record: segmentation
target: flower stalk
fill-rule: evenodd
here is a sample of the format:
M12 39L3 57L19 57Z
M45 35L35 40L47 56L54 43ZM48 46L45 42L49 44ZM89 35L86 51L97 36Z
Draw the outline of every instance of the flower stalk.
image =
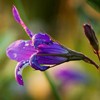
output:
M97 64L92 60L88 57L86 56L85 55L83 61L84 61L93 65L98 69L100 68L100 66Z
M98 70L100 66L97 64L92 60L88 57L81 53L76 52L74 51L73 55L72 53L70 54L38 54L38 56L56 56L57 57L58 56L67 58L67 61L64 62L66 62L70 61L81 60L86 61L84 62L94 65ZM48 66L50 67L54 67L62 63L59 63L52 66Z
M57 89L55 84L48 73L48 72L45 71L44 73L46 77L47 78L51 88L52 88L52 92L54 95L56 100L62 100L58 90Z

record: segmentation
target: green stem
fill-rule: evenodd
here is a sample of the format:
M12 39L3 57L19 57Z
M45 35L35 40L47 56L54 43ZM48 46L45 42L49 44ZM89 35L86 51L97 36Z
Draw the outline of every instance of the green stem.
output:
M45 71L44 73L46 77L47 78L52 90L53 95L54 93L55 99L56 100L61 100L61 98L59 92L56 87L55 83L54 82L51 78L49 74Z
M86 56L84 54L84 60L83 58L84 61L93 65L98 69L100 69L99 65L97 64L92 60Z
M52 91L55 97L55 100L61 100L61 98L54 83L53 81L47 72L44 72L45 75L47 79L50 84ZM29 22L27 16L26 18L26 14L23 7L21 0L14 0L15 6L17 5L17 9L18 7L21 11L21 15L24 20L28 22L27 23ZM20 12L19 11L19 13L20 13Z

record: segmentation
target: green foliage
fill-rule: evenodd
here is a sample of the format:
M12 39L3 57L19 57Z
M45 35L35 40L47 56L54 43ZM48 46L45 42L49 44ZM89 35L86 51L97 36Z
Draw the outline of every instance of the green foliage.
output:
M87 0L87 3L97 11L100 12L100 0Z

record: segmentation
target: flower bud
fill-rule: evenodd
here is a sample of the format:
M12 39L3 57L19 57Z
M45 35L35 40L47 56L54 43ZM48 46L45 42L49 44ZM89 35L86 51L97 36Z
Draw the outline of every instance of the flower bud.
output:
M99 44L97 38L93 29L91 26L92 25L86 24L83 25L85 34L93 48L95 52L98 52L99 50Z

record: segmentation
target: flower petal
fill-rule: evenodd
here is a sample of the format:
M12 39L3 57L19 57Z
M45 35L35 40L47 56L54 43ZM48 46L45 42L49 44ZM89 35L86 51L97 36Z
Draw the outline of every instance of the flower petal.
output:
M42 64L57 64L62 63L68 60L67 59L67 58L63 56L60 56L64 54L67 55L69 51L67 50L69 49L65 48L61 45L56 42L52 42L54 43L48 45L44 44L39 45L38 47L38 51L39 51L37 56L38 60L39 63Z
M40 53L51 54L66 54L70 51L68 49L64 47L60 44L56 42L52 42L54 43L47 45L43 44L39 45L38 49Z
M53 43L51 42L53 42L48 34L44 33L37 33L39 34L35 34L32 38L32 41L35 48L39 48L37 47L42 44L48 44L46 45L51 44Z
M23 41L25 40L18 40L16 41L9 46L6 51L7 55L10 59L15 60L19 62L20 61L29 59L29 58L32 54L36 52L36 51L32 45L32 44L31 40Z
M48 69L50 67L48 66L42 66L38 63L37 54L37 53L33 55L32 55L29 61L30 64L32 68L36 69L37 70L44 71Z
M23 69L29 65L29 61L28 60L26 61L22 61L18 63L15 69L15 75L16 81L19 83L17 84L24 85L24 83L22 77L22 73Z
M32 38L32 41L34 45L34 46L38 51L37 57L39 65L40 64L58 64L62 62L64 62L68 59L67 58L61 57L57 56L59 55L53 56L48 55L50 54L67 54L68 53L68 49L63 47L63 46L56 42L53 42L48 34L42 33L37 33L39 34L35 34ZM31 59L32 61L34 59L34 55L32 59L32 56ZM47 54L47 55L43 55L43 54Z
M16 7L14 5L12 9L13 15L16 21L20 24L22 21L22 19L21 19L18 11Z
M50 65L59 64L63 63L67 61L67 58L55 56L45 55L47 56L41 56L37 55L38 63L41 64L49 64Z
M13 15L15 19L24 29L30 38L32 38L34 34L33 33L25 24L21 18L17 9L14 5L12 9Z

